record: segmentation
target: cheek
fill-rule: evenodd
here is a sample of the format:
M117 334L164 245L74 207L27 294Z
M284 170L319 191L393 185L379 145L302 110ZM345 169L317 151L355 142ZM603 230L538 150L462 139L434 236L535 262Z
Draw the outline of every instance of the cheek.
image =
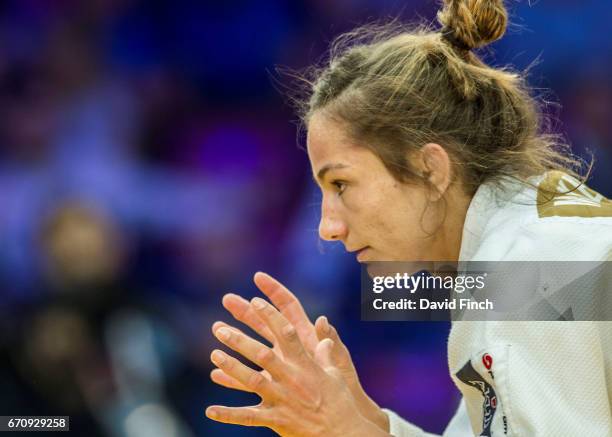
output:
M351 231L358 234L362 239L392 242L396 244L412 240L421 234L421 222L427 218L422 217L426 204L426 194L421 186L401 184L389 175L385 174L378 177L373 177L353 190L349 189L342 202L346 212L346 219Z
M383 191L377 196L379 200L376 206L371 209L372 213L369 219L379 238L399 247L410 246L414 245L416 241L426 236L423 230L427 216L423 214L426 204L422 191L417 188L408 189L396 187L392 190Z

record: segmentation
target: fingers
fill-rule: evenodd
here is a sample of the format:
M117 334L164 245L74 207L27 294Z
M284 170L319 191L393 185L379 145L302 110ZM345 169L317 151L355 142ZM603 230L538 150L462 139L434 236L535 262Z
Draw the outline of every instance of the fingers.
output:
M266 399L275 399L277 395L273 382L264 377L261 373L254 370L245 365L235 358L218 349L212 352L211 357L211 361L228 375L233 378L249 391L257 394Z
M215 405L207 408L206 411L206 416L211 419L219 422L247 426L268 426L271 422L268 411L257 407L228 407Z
M328 338L327 338L319 342L315 350L315 361L324 369L334 367L331 356L333 345L334 342Z
M315 330L319 341L320 341L326 338L332 338L333 341L339 340L337 333L330 324L326 316L319 316L315 323Z
M213 335L215 335L217 330L222 327L226 327L227 328L232 329L244 335L246 335L243 331L236 327L234 327L222 321L217 321L213 323L212 327L212 331Z
M214 331L214 335L224 344L242 355L246 358L262 368L267 370L273 378L280 379L286 376L287 371L286 367L273 350L236 329L223 326ZM245 382L237 378L242 383L250 388Z
M272 333L255 313L248 301L240 296L232 293L228 293L223 297L222 302L223 306L230 312L235 319L245 324L271 343L275 341Z
M315 330L319 341L320 341L326 338L329 338L335 342L335 348L345 348L344 344L341 340L337 331L329 322L326 316L320 316L315 323Z
M217 384L227 388L248 392L253 392L248 388L246 387L234 378L225 373L224 371L218 368L214 368L210 374L211 380ZM272 378L266 370L260 372L263 376L269 380Z
M227 388L243 391L250 392L252 391L246 387L234 378L228 375L222 370L218 368L214 368L210 375L211 380L217 384Z
M315 328L317 336L320 341L326 338L332 339L333 343L332 358L335 365L337 367L344 372L349 371L354 371L354 367L350 353L340 338L337 331L329 322L325 316L320 316L316 321Z
M272 305L263 299L259 298L252 298L251 304L260 318L270 329L277 340L277 344L281 350L285 358L301 364L312 363L299 338L295 327Z
M254 276L254 281L257 287L262 291L287 319L291 323L295 326L302 341L306 347L313 350L316 345L317 341L313 332L313 326L304 309L297 297L281 283L266 273L258 272Z
M254 276L254 281L256 285L272 302L281 312L286 311L291 308L293 312L303 318L307 318L302 306L296 296L277 280L265 273L261 272L257 272Z

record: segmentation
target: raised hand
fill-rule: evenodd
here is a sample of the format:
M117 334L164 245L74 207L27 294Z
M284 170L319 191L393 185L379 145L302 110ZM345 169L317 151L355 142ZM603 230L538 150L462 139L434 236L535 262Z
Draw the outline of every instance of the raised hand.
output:
M349 352L341 340L335 328L330 324L325 316L320 316L314 326L310 321L297 297L277 280L264 273L259 272L254 275L254 281L257 286L271 301L294 328L306 352L310 357L314 357L317 346L322 340L328 338L334 341L330 356L331 361L347 385L361 414L387 432L389 428L388 417L372 399L363 390ZM247 300L235 294L225 294L223 301L223 305L232 315L235 319L247 325L273 345L273 350L282 358L284 353L280 350L273 334L257 315L255 310ZM212 381L229 388L247 391L252 391L221 369L215 369L211 374ZM213 326L213 333L223 326L233 329L237 332L241 331L222 322L216 322ZM270 381L271 377L266 370L262 370L261 374Z
M207 417L221 422L249 426L266 426L283 436L389 436L386 432L361 415L352 394L331 359L333 341L328 339L318 342L312 357L305 349L294 326L272 305L260 298L254 298L250 305L254 314L263 323L257 327L262 332L271 333L278 351L282 354L235 329L227 326L221 326L214 332L218 339L224 344L267 371L267 376L248 367L235 358L219 350L212 351L211 359L225 374L239 383L244 389L259 395L262 400L258 405L246 407L211 406L206 411Z

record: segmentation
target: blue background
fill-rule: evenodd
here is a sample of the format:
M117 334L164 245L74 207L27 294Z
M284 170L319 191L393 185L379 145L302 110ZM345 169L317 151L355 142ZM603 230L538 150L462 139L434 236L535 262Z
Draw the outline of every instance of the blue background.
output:
M71 415L74 435L155 435L156 430L164 435L272 435L269 430L217 424L204 417L203 410L210 404L246 405L258 398L220 388L209 380L211 350L218 346L209 329L216 319L231 321L219 301L228 290L250 297L258 295L250 277L259 269L276 276L298 295L312 318L325 313L349 346L367 392L381 405L392 409L431 432L441 432L455 409L459 396L446 371L447 323L368 323L359 321L359 266L341 247L318 240L319 195L313 183L306 154L299 148L294 115L278 88L276 66L302 69L321 59L333 37L363 22L399 15L405 21L434 20L438 4L432 1L334 0L202 2L198 1L152 2L123 0L65 1L25 0L4 2L0 7L0 389L0 414L38 414ZM612 19L612 5L606 1L508 2L512 23L505 37L481 53L489 63L523 69L538 60L529 73L530 84L549 102L548 108L577 154L595 153L596 163L590 186L609 197L612 193L612 84L612 39L605 33ZM90 281L79 287L66 287L63 277L99 264L104 256L111 259L104 283ZM103 254L73 249L88 228L102 239ZM62 265L57 258L67 251L70 255Z

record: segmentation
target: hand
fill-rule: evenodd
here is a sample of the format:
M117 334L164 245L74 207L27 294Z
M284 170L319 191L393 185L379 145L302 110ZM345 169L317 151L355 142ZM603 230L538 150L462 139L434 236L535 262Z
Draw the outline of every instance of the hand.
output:
M258 328L269 330L282 357L274 350L238 331L228 327L220 327L214 333L221 342L268 372L269 378L245 365L235 358L219 350L213 351L211 358L214 364L249 391L258 394L262 400L259 405L247 407L210 406L206 411L207 417L222 422L250 426L266 426L283 436L365 436L388 435L371 422L361 416L350 392L339 371L331 362L332 340L325 339L317 344L312 358L304 348L296 329L276 308L260 298L254 298L251 302L251 309L264 325Z
M386 432L390 431L388 417L381 409L365 392L360 382L349 352L341 340L335 328L330 324L325 316L319 317L313 326L296 296L279 282L267 274L259 272L255 274L254 279L256 285L272 302L295 328L298 336L309 356L314 358L316 346L326 338L332 339L331 361L340 374L347 385L359 410L360 414ZM248 301L237 295L229 293L223 297L223 305L232 315L235 319L247 325L273 345L273 350L282 358L283 354L275 340L274 335L258 316ZM215 369L211 374L212 381L226 387L246 391L252 391L220 369ZM222 322L216 322L213 326L213 333L223 326L238 330ZM265 378L272 379L267 370L260 371Z

